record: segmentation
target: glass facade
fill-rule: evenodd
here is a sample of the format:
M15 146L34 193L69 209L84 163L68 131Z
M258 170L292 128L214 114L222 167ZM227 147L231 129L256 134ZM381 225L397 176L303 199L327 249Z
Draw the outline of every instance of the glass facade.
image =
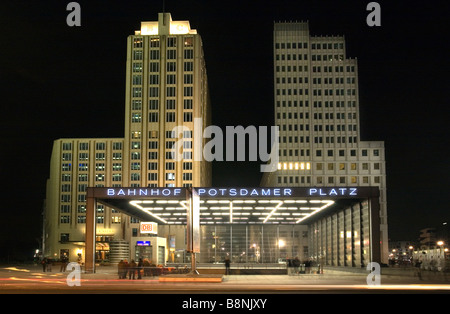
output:
M234 263L277 263L287 258L294 257L298 257L302 260L308 258L307 253L307 226L297 225L260 225L262 224L248 225L230 224L228 225L203 225L201 228L201 252L198 256L199 261L203 263L219 263L224 261L228 257Z
M357 203L318 220L312 223L309 227L309 245L311 252L311 258L328 266L336 266L365 267L370 261L370 243L369 214L368 201Z

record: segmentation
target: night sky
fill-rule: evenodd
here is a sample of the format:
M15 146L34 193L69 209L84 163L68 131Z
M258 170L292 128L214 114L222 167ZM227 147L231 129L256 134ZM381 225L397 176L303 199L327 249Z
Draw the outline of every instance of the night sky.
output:
M165 9L172 14L173 20L189 20L192 28L197 29L203 40L213 111L213 125L273 126L273 77L272 34L274 21L309 21L311 35L344 35L346 39L347 57L358 58L360 96L361 140L385 140L387 176L389 237L393 240L416 240L421 228L438 226L450 220L447 200L449 184L448 141L449 30L448 19L450 9L448 1L377 1L381 6L381 27L369 27L366 23L368 0L252 1L166 1ZM163 7L162 1L77 1L81 6L81 27L69 27L66 23L68 1L32 1L2 0L0 6L0 28L1 148L0 152L1 172L0 259L10 258L25 250L31 254L38 245L36 239L41 236L41 215L53 141L59 138L124 137L124 120L126 43L127 36L140 28L140 22L156 20ZM258 186L261 178L259 163L223 162L213 164L213 182L215 186Z

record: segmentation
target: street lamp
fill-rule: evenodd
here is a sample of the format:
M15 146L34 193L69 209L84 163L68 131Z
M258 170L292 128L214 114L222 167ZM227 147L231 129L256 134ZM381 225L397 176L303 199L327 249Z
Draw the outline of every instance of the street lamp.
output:
M414 250L413 252L414 247L413 246L409 246L408 248L410 251L410 255L409 257L411 265L412 265L414 259L413 256Z
M443 253L443 248L445 252L444 245L444 241L439 241L436 243L440 248L440 255L444 254Z

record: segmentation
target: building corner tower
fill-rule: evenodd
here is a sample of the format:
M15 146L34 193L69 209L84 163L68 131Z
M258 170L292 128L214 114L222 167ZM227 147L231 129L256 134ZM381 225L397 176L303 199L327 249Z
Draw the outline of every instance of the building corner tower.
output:
M384 143L380 141L361 141L360 132L357 59L347 59L344 36L310 36L308 22L275 22L273 36L274 66L274 99L275 125L280 126L278 171L265 173L261 182L261 186L341 187L376 186L380 192L380 231L381 261L386 264L388 260L387 210L386 195L386 176ZM353 266L351 255L344 247L338 247L341 234L354 235L358 233L345 233L342 221L347 219L344 212L342 217L337 214L328 220L309 226L310 250L311 254L320 255L318 241L313 234L320 230L323 236L323 241L335 241L335 244L328 243L328 250L334 250L335 257L340 254L341 258L329 259L329 265L342 266ZM362 213L360 219L365 219Z
M142 22L141 28L127 38L125 117L125 130L123 138L74 138L58 139L54 141L50 164L50 176L47 182L44 216L45 221L43 238L44 256L54 259L68 257L70 261L84 261L85 255L86 220L86 192L88 187L172 187L211 186L211 164L200 157L196 158L195 148L203 138L194 136L195 132L203 133L203 129L209 125L211 113L207 76L201 36L190 25L189 21L173 21L169 13L159 13L158 21ZM111 243L119 241L130 244L132 237L139 236L139 220L113 209L99 204L96 209L96 260L107 260L111 253ZM183 243L184 229L169 231L178 238L177 243ZM174 158L174 144L181 143L180 151L182 158ZM163 236L166 231L161 227L160 231Z

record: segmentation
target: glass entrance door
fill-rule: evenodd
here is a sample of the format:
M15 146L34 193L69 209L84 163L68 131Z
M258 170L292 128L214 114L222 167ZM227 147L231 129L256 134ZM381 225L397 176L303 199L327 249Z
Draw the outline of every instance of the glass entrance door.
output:
M135 253L135 260L138 261L141 257L144 261L146 259L150 261L152 261L153 256L152 255L152 246L136 246Z

